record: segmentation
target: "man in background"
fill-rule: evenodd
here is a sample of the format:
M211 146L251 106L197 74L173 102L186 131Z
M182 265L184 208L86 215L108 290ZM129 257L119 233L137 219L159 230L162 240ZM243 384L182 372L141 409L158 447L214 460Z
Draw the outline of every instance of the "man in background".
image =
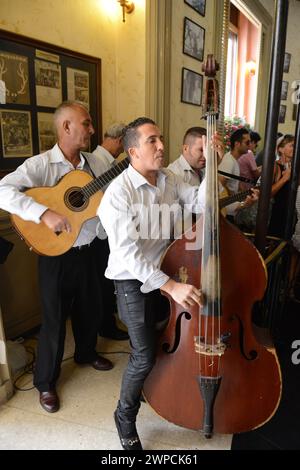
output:
M255 153L258 143L261 139L260 135L255 131L250 131L250 143L248 147L248 151L238 159L238 162L240 170L240 176L251 180L255 181L260 177L262 168L260 165L258 168L255 158ZM240 191L248 190L254 183L240 182Z
M191 127L186 132L183 139L182 154L167 167L174 173L182 177L185 182L190 184L193 186L198 186L202 181L204 175L205 161L202 136L206 136L206 129L201 127Z
M100 319L98 331L101 336L117 340L128 340L128 334L117 326L115 314L116 310L116 301L114 291L115 291L113 281L103 276L107 266L109 254L109 249L108 240L97 238L95 242L98 255L97 266L102 295L102 304L101 312L103 312ZM123 145L122 141L123 133L125 127L125 123L115 123L106 130L102 144L97 146L93 153L97 158L98 163L100 164L102 169L101 173L104 173L114 165L117 158L123 151Z

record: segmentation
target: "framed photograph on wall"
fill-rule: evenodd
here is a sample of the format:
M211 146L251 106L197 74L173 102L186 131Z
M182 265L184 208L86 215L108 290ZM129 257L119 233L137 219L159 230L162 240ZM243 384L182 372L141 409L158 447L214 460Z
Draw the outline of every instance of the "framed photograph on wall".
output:
M185 0L183 1L187 4L201 15L204 17L205 16L206 4L206 0Z
M292 120L295 121L296 121L297 117L298 106L297 104L293 104Z
M192 57L202 62L204 54L204 50L205 30L201 26L189 19L185 17L184 20L184 24L183 47L183 53Z
M10 109L0 111L1 131L3 158L27 157L31 156L33 152L32 141L31 116L29 111L22 111Z
M291 59L291 54L286 52L284 56L284 66L283 71L284 73L288 73L289 71Z
M39 149L40 153L44 152L50 149L55 145L56 141L56 134L53 119L53 114L49 113L37 112L38 125L39 145Z
M278 122L281 123L285 123L286 109L287 108L286 105L280 105L279 115L279 119Z
M288 87L289 83L287 81L283 81L282 83L281 94L281 100L287 100L288 91Z
M182 67L182 75L181 98L182 102L198 106L201 106L202 102L202 93L203 79L203 75L197 73L191 70Z
M95 133L91 139L91 149L95 148L102 138L101 117L101 59L6 31L0 30L0 178L16 168L27 158L45 151L53 146L56 140L53 124L53 114L55 109L63 100L72 99L78 100L89 108L95 129Z
M5 98L1 102L1 104L9 104L11 103L19 105L30 105L29 80L28 61L28 57L10 52L0 51L0 78L5 84Z

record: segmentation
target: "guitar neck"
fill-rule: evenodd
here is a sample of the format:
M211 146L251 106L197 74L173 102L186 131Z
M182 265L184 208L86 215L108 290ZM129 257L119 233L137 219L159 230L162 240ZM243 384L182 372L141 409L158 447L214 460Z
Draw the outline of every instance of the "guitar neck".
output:
M129 157L124 158L124 159L104 173L91 181L91 182L84 186L81 190L85 197L88 198L100 190L101 190L109 183L120 174L128 167L129 163Z
M250 189L245 191L223 198L220 199L219 204L220 210L228 205L238 201L241 201L251 194L252 190Z

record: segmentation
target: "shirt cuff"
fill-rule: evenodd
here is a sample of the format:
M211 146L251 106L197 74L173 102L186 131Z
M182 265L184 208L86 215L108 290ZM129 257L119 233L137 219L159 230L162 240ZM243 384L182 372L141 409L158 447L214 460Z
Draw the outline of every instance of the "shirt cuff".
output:
M141 287L140 289L142 293L147 293L160 288L162 286L170 279L166 274L159 270L158 270L151 274L151 275L144 283Z
M48 210L48 207L38 203L34 203L30 208L30 216L32 221L38 224L42 221L41 220L40 218L43 213L47 210Z

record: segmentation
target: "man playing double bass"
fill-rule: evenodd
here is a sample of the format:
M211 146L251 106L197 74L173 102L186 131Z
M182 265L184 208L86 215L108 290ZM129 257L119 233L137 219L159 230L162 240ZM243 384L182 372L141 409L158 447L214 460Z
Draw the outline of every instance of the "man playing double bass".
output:
M166 229L160 212L168 208L171 213L176 212L175 201L196 213L203 213L205 201L205 179L198 188L186 183L178 176L164 168L164 147L160 131L155 122L148 118L143 117L135 120L126 127L123 140L124 149L130 158L130 165L122 174L113 181L106 191L98 211L102 223L108 235L110 252L106 276L115 281L119 315L128 328L132 349L128 364L123 376L119 401L114 416L122 447L126 450L141 450L142 446L136 428L136 418L140 405L140 397L144 382L154 365L156 350L157 322L168 316L168 302L160 295L160 290L170 295L175 301L186 309L200 303L200 290L193 285L177 282L166 275L159 267L161 258L171 239L173 226L172 221ZM215 145L221 144L216 138ZM178 203L178 213L182 213Z

